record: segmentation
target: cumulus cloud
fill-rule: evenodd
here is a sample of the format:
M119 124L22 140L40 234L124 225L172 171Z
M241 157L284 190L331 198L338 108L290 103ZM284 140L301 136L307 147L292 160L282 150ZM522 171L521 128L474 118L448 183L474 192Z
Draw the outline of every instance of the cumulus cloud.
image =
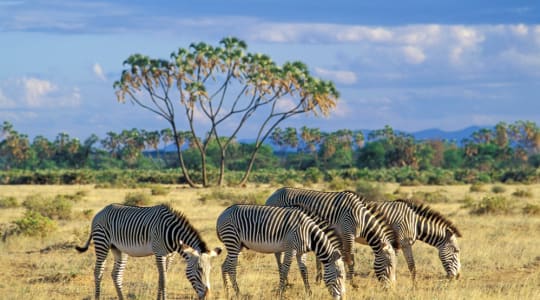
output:
M105 81L107 80L106 76L103 69L101 65L97 63L95 63L92 68L94 73L100 80Z
M450 59L452 63L458 65L463 63L463 57L467 52L477 50L480 44L485 40L485 36L477 29L471 27L459 26L452 26L451 29L452 36L456 44L451 50L450 55Z
M357 79L356 75L355 73L351 71L335 70L329 70L322 68L315 67L315 73L323 78L332 80L338 83L347 84L352 84L356 83Z
M412 46L407 46L403 47L403 52L405 56L407 62L411 63L412 64L419 64L423 62L426 58L426 57L424 53L420 48Z
M25 92L25 100L28 106L33 107L38 107L44 105L45 96L58 89L59 88L50 81L34 78L24 78L20 80L24 88Z
M29 108L33 109L40 108L69 107L76 107L80 105L81 99L81 93L79 87L63 87L58 85L52 81L33 77L21 77L23 78L5 80L0 82L0 108Z

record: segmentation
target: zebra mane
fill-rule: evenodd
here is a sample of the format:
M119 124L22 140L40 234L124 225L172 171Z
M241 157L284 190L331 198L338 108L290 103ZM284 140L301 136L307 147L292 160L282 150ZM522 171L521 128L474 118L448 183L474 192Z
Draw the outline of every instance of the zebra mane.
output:
M432 209L427 205L417 200L409 199L397 199L398 202L404 203L409 207L417 214L425 218L439 221L443 224L447 226L457 237L462 237L462 235L457 227L453 223L440 213Z
M381 211L377 210L377 209L373 202L369 202L365 201L367 202L362 202L363 204L370 213L376 218L383 228L386 233L388 233L391 238L390 242L393 248L397 250L401 249L401 244L400 246L399 238L396 231L389 225L385 216Z
M296 209L310 218L325 234L332 245L337 249L342 249L342 245L341 240L339 236L336 231L337 230L334 226L330 226L329 222L323 218L318 215L314 213L302 204L295 204L297 205L287 206L289 208Z
M208 248L205 242L202 238L200 232L192 225L184 214L170 206L170 204L165 203L160 205L160 206L164 208L175 216L187 230L185 231L189 231L193 232L199 242L199 245L201 253L208 252Z

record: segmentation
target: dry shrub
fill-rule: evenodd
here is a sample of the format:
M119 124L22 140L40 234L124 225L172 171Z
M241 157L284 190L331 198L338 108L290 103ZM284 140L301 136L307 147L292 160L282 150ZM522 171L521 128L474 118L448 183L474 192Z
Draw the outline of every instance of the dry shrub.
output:
M529 189L518 189L511 194L514 196L524 198L532 198L533 196L533 194L531 190Z
M537 216L540 215L540 207L539 205L531 204L527 204L523 207L522 212L525 214L529 215L533 215Z
M513 208L512 202L507 198L503 196L497 195L493 195L491 196L487 196L483 198L478 202L472 204L470 213L479 215L486 214L506 214L511 212Z
M469 190L471 191L469 192L485 192L486 190L484 185L479 183L475 183L471 185Z
M229 191L222 189L212 189L210 192L199 196L199 200L203 203L207 203L209 201L214 201L216 200L223 201L223 205L246 204L263 205L270 194L266 191L254 192L240 193Z
M8 196L10 197L4 197L0 198L0 208L14 208L19 206L19 204L16 198L12 196Z
M24 217L13 222L17 226L16 233L21 234L28 236L37 236L44 237L56 230L57 226L56 222L47 217L42 215L39 212L28 210L25 213Z
M151 195L155 196L162 195L167 195L169 194L171 189L170 188L158 185L157 185L150 187L151 193Z
M130 193L126 193L125 199L123 203L124 205L135 206L149 206L151 203L151 196L146 193L142 192L134 192Z
M491 191L494 193L498 194L506 192L506 188L504 186L498 185L496 185L492 187Z
M444 193L446 192L443 190L436 190L438 191L430 192L426 192L418 191L413 193L412 198L412 199L422 201L420 202L433 203L446 203L450 201L450 200Z
M58 195L53 198L46 198L39 195L31 195L26 198L22 205L29 211L33 211L38 213L43 216L51 219L64 220L69 220L71 217L71 212L73 205L73 201L64 195Z

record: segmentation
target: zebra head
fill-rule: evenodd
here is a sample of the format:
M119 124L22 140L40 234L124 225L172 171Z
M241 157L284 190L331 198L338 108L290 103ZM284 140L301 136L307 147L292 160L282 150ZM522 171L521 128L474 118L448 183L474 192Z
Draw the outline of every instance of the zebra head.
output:
M458 244L457 237L461 235L456 233L448 229L446 231L446 236L443 242L438 246L439 252L439 257L441 261L449 279L458 279L460 275L461 268L460 257L460 249Z
M325 264L324 278L325 284L329 290L330 293L335 300L343 298L345 293L345 267L339 250L335 250L332 254L329 264Z
M381 246L379 250L375 252L375 256L374 265L375 273L379 281L383 282L387 286L391 286L396 280L396 270L397 260L395 251L391 243L385 240L381 241Z
M186 276L191 283L197 294L199 299L205 299L208 295L210 291L210 279L211 265L210 260L221 253L222 249L218 247L210 251L201 253L193 248L184 246L183 253L187 261L186 272Z

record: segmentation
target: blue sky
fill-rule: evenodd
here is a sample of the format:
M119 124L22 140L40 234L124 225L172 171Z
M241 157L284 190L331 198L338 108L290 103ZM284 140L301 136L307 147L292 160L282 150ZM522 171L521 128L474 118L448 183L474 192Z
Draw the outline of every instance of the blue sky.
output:
M43 135L53 139L60 131L82 139L94 133L103 138L106 132L134 128L151 130L165 128L167 124L149 112L129 104L117 104L112 85L123 69L122 62L132 53L142 53L157 58L167 58L171 52L200 40L215 45L225 36L235 36L246 41L250 51L266 53L279 63L295 60L306 62L314 76L334 81L341 94L337 109L327 118L300 116L283 123L282 127L317 127L324 131L342 129L377 129L387 125L407 131L435 128L455 130L474 125L493 125L500 121L530 120L540 124L540 7L539 1L430 1L426 0L406 1L236 1L92 1L44 1L0 0L0 122L9 120L19 132L30 136ZM246 137L254 134L248 130L240 133Z

